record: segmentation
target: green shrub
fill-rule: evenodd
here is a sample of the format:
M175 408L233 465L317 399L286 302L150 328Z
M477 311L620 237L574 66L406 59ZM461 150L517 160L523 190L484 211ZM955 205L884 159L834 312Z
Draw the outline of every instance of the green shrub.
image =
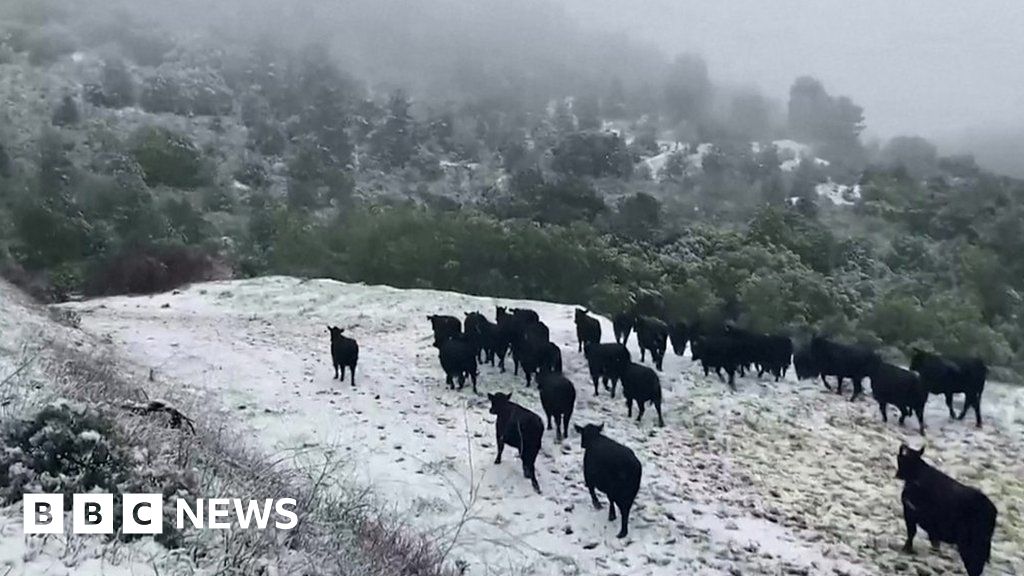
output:
M4 449L0 454L0 495L7 504L19 501L25 492L44 492L63 493L70 504L71 494L93 491L114 492L127 480L133 468L132 459L125 448L125 440L121 438L113 425L95 409L67 403L57 403L46 406L29 420L13 422L3 432Z
M133 145L132 151L135 159L143 170L145 180L148 185L162 185L190 189L201 185L205 179L204 168L200 151L187 137L162 127L145 127L136 132L132 137Z
M197 494L197 484L192 474L166 461L153 462L147 447L135 445L108 416L90 406L60 401L45 406L27 420L5 422L0 437L0 501L6 504L18 502L25 493L37 492L60 493L65 496L65 508L70 508L72 494L96 491L115 494L114 528L120 539L127 541L140 536L120 534L121 518L121 494L160 492L166 497ZM173 502L167 502L171 509L165 510L163 532L153 538L167 548L177 548L182 542L182 535L174 523Z

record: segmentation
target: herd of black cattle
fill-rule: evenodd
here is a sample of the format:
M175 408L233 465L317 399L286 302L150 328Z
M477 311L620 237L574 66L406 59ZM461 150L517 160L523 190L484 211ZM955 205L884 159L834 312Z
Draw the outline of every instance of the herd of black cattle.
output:
M675 354L682 356L689 344L692 360L700 362L706 377L712 370L734 390L736 378L756 369L758 378L770 374L778 383L793 364L798 380L821 378L826 388L832 389L826 377L835 377L838 395L846 378L853 383L852 401L862 394L862 380L870 379L872 393L886 422L888 404L900 409L900 424L914 413L924 436L924 407L930 394L944 395L951 418L963 419L970 408L974 409L977 427L982 426L980 404L987 374L986 364L978 358L948 358L914 349L909 370L884 361L875 350L815 336L808 345L796 350L789 336L753 333L730 325L711 327L672 322L628 312L613 317L614 342L602 342L602 324L586 310L575 310L578 351L585 355L596 397L602 383L613 399L620 382L630 418L634 401L637 405L639 423L649 402L656 409L659 426L663 426L660 372L669 341ZM536 380L549 431L554 418L557 442L568 436L577 390L562 372L562 350L550 340L550 331L534 310L497 307L494 323L478 312L467 312L464 319L442 315L428 316L448 388L463 388L468 378L476 394L479 363L485 363L505 371L505 358L511 356L515 375L521 367L528 387ZM953 479L922 460L922 452L901 444L897 457L897 478L904 481L902 501L907 534L904 550L910 553L918 525L926 531L933 548L945 543L956 545L969 575L979 576L988 562L998 510L982 492ZM601 508L595 489L609 497L609 521L615 521L617 507L621 517L620 539L628 534L628 516L640 486L642 465L632 450L603 435L603 425L574 426L582 438L584 478L595 508ZM500 464L505 445L519 450L524 474L539 494L535 465L545 427L539 415L511 400L511 393L489 393L490 413L496 416L497 456L494 463ZM343 335L343 329L328 326L335 377L343 381L348 368L354 386L359 347L355 340ZM649 352L654 369L633 361L626 344L635 330L642 363ZM953 408L953 394L964 393L966 401L958 417Z

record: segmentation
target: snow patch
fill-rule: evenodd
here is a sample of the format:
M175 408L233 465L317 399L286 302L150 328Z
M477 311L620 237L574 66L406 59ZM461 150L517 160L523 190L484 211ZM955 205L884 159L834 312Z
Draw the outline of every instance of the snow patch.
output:
M433 533L445 544L465 514L473 518L453 550L474 576L492 571L540 574L646 575L705 574L869 574L907 572L910 563L928 564L934 573L959 570L954 556L928 554L913 561L900 554L899 483L892 479L892 454L899 441L920 442L915 430L881 422L873 403L849 403L823 391L819 383L786 381L778 384L743 378L734 394L712 376L706 379L689 359L668 355L661 375L667 427L657 429L649 412L641 424L626 416L620 397L594 396L583 357L577 350L572 306L468 296L455 293L275 277L196 285L177 294L114 298L68 305L81 313L85 329L111 335L136 362L161 366L161 376L206 399L275 454L303 445L314 454L333 450L351 461L353 478L371 485L417 526ZM493 417L487 413L486 392L513 391L515 400L542 414L535 389L525 389L522 377L481 366L480 396L446 389L425 315L478 310L492 316L495 304L537 309L562 351L566 373L578 387L574 423L605 422L607 434L633 448L644 464L644 477L626 541L613 538L618 525L606 521L607 511L593 511L582 478L580 445L575 433L560 444L547 432L536 468L543 495L533 493L510 449L501 465L494 465ZM1021 391L993 384L985 389L989 403L987 428L979 431L946 417L940 401L929 406L929 450L957 474L985 465L985 479L997 475L1015 495L1021 484L1006 467L1020 462L1021 425L1012 418L1024 404ZM356 387L332 380L324 323L343 325L362 347ZM994 550L994 567L1024 560L1024 551L1002 542ZM600 318L605 340L611 339L610 321ZM629 348L638 360L634 337Z
M830 179L826 182L816 185L815 190L818 196L827 199L837 206L848 206L856 204L861 198L861 189L859 184L851 186L836 183Z

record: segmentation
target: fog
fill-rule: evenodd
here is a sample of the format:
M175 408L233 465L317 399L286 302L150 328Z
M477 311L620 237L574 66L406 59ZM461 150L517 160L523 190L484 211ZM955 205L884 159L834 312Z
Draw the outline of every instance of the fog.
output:
M561 0L573 16L596 28L622 31L654 43L668 52L696 50L704 55L717 79L756 83L772 96L783 97L796 75L813 74L836 92L848 95L867 110L867 136L889 137L899 134L917 134L930 138L948 152L971 151L998 170L1024 175L1019 163L1024 151L1024 4L1011 0L993 0L982 3L868 0L860 2L824 0L818 2L738 0L719 2L708 0L646 0L634 4L612 0Z
M888 136L899 133L942 134L980 126L997 127L1010 118L1024 123L1024 4L1010 0L995 0L983 3L869 0L855 3L831 0L810 3L787 0L768 3L755 0L734 0L729 2L652 0L629 4L615 0L563 0L571 14L596 27L623 31L655 43L669 52L696 50L704 54L716 76L733 81L752 81L774 95L783 96L796 75L812 74L838 92L849 95L868 110L870 130Z
M709 77L720 93L723 86L759 91L773 100L778 111L796 77L809 74L821 80L831 94L848 96L865 110L865 140L908 134L925 136L947 152L978 151L980 161L1005 172L1023 172L1015 165L1016 151L1024 150L1024 76L1024 4L1013 0L993 0L980 4L874 0L855 3L832 0L817 2L734 0L728 2L661 0L524 0L513 3L494 0L347 0L343 3L323 0L185 0L172 4L151 0L120 3L198 33L207 30L226 37L261 37L294 44L323 41L351 74L383 90L402 86L421 98L499 97L504 92L515 92L518 101L540 100L556 95L606 91L609 78L617 78L636 88L664 79L666 65L678 53L698 53L706 60ZM108 9L116 0L95 3Z

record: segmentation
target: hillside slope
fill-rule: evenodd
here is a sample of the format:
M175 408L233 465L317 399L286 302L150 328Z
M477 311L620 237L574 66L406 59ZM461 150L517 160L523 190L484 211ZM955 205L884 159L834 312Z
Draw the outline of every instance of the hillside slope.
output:
M342 461L345 471L330 478L343 486L353 481L370 486L416 526L427 530L474 574L802 574L959 573L954 550L929 551L922 538L915 558L898 553L904 535L893 458L901 440L920 444L915 426L882 425L873 401L852 403L824 392L819 383L738 381L738 393L700 374L688 358L667 357L663 375L666 429L655 428L652 413L639 425L627 419L621 398L594 397L582 355L577 353L571 306L499 300L448 293L274 277L197 285L183 291L149 297L123 297L62 305L81 313L85 329L106 337L139 366L222 412L224 425L239 424L270 452ZM479 310L491 316L496 303L536 308L563 350L565 368L579 391L574 423L606 422L606 434L634 448L644 464L644 477L628 540L620 542L604 513L592 509L582 481L581 451L576 434L560 445L547 433L537 467L543 495L534 495L513 456L494 466L493 417L487 414L486 391L514 391L514 399L540 413L535 389L526 390L522 378L482 367L480 396L445 390L425 315ZM1024 571L1024 472L1022 454L1024 393L994 384L985 389L986 428L950 421L935 399L928 408L928 455L953 476L982 487L1000 507L1000 527L994 547L992 573ZM356 387L331 381L326 323L342 325L362 346ZM611 339L610 323L602 319L606 341Z

